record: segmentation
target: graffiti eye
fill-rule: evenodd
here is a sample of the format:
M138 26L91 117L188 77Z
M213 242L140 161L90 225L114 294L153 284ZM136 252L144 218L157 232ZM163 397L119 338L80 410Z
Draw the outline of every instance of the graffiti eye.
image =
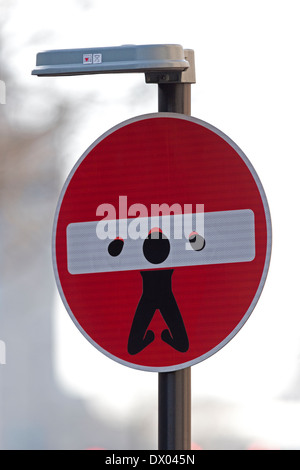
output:
M124 244L124 240L120 238L116 238L109 244L108 249L109 254L114 257L118 256L121 252L123 248Z
M205 246L205 239L200 235L196 232L192 232L189 237L189 241L194 251L201 251Z

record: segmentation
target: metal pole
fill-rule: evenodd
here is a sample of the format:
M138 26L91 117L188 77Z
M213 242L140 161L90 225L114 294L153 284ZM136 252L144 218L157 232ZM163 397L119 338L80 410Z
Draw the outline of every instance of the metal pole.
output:
M159 83L158 86L158 108L159 112L171 112L180 113L188 115L192 114L191 113L191 83L177 83L163 84Z
M159 450L191 450L191 367L176 371L158 374L158 445ZM158 84L158 106L159 112L174 112L191 115L191 83L167 83L165 84Z
M158 411L159 415L158 424L158 446L159 450L191 450L191 367L172 372L159 373L159 389Z

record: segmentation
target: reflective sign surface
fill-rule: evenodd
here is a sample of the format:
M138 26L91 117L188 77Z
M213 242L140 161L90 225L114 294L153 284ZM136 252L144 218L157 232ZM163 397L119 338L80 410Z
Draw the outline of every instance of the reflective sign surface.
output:
M84 154L72 170L63 188L56 212L53 235L53 257L56 280L63 301L71 317L88 340L103 353L122 364L145 370L160 371L176 370L199 362L216 352L232 338L246 321L257 302L265 281L269 264L271 247L271 225L267 201L260 181L247 157L228 137L210 125L197 119L177 114L161 113L134 118L117 126L100 137Z

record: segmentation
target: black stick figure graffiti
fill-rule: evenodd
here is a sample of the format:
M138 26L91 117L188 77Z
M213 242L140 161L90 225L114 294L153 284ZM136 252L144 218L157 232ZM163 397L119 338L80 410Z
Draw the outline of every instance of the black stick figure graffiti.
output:
M183 320L172 290L172 281L173 269L165 269L161 270L140 271L143 281L143 291L134 316L128 340L128 352L133 355L138 353L150 344L155 338L154 332L148 328L156 310L159 310L168 328L163 330L161 334L161 339L176 350L182 352L186 352L189 348L189 341ZM143 253L145 257L150 263L158 265L168 258L170 250L170 243L167 237L158 229L153 229L145 240L143 246ZM110 256L117 256L121 253L124 243L123 239L115 239L109 245L108 249ZM204 238L199 242L199 236L193 232L190 237L190 242L196 252L200 250L204 247Z

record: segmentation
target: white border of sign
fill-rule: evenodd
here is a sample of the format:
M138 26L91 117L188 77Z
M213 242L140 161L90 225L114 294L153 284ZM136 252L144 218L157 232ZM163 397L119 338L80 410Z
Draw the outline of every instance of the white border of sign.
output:
M189 367L199 363L212 356L226 345L238 332L247 321L255 307L262 292L266 279L269 267L271 255L272 237L272 230L270 212L266 196L260 180L250 161L238 146L226 135L221 131L205 121L179 113L153 113L135 117L120 123L109 130L99 137L83 154L76 163L70 173L65 182L60 195L57 206L54 219L52 239L52 258L55 278L60 295L64 305L72 320L84 337L98 350L111 359L123 365L140 370L154 372L169 372ZM171 366L163 367L149 367L136 364L125 361L113 355L99 346L85 331L78 322L70 308L65 298L58 274L56 262L56 251L55 246L57 222L62 202L70 181L79 166L92 149L107 137L116 131L132 123L144 120L165 117L189 121L202 126L213 132L224 140L235 150L245 163L253 177L259 190L263 204L266 219L267 231L267 247L265 263L260 283L255 295L249 308L239 323L231 333L221 342L217 346L201 356L193 360Z

